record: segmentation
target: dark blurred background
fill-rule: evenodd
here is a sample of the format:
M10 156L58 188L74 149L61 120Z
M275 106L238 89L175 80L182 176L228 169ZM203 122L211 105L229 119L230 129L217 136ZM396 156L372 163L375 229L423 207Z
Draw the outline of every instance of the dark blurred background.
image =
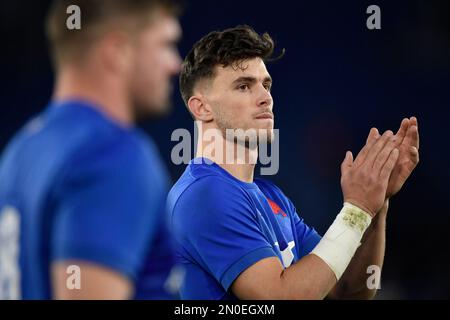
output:
M450 222L449 161L450 149L448 125L450 118L450 2L445 0L411 1L271 1L249 0L245 1L188 1L181 21L184 32L179 48L182 56L186 55L193 43L208 32L245 23L251 25L259 32L268 31L275 39L279 50L286 48L285 58L267 66L274 79L273 95L275 103L276 127L280 129L280 171L272 178L292 200L305 220L323 235L342 205L340 186L340 165L347 149L357 153L363 145L370 128L375 125L380 131L391 129L396 131L403 117L418 116L421 139L421 162L399 194L392 199L388 221L386 255L379 299L450 299L450 261L449 244ZM53 77L45 38L43 21L50 1L2 1L1 6L0 151L28 118L43 109L51 96ZM175 87L171 117L158 122L149 122L142 125L157 143L174 179L180 176L185 166L171 164L169 151L177 143L169 140L175 127L193 129L193 123ZM381 30L367 30L366 25L366 9L371 3L381 7Z

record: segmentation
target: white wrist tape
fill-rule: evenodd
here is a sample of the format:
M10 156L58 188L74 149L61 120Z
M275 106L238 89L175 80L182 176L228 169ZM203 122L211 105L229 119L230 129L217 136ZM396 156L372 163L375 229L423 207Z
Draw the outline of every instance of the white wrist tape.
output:
M315 248L310 252L321 258L332 270L335 274L338 281L350 262L360 244L360 242L365 231L370 224L372 219L368 213L357 207L349 203L345 202L343 207L333 223Z

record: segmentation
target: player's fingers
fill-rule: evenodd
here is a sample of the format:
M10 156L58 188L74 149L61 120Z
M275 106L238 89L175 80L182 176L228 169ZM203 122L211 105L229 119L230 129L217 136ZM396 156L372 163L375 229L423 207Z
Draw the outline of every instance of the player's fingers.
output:
M410 120L406 118L405 117L402 121L400 126L396 134L395 134L398 144L401 144L403 140L406 135L408 128L410 125Z
M353 156L351 151L347 151L344 159L341 165L341 174L345 174L352 166L353 162Z
M379 153L390 140L392 142L394 138L393 133L391 130L387 130L376 142L373 146L369 151L363 164L367 164L371 169L373 166L373 164L375 160Z
M419 161L419 153L418 149L414 146L411 146L410 148L410 152L412 156L413 161L417 164Z
M373 171L377 173L379 176L382 167L383 167L392 151L396 146L395 136L392 136L380 151L376 157L374 162L373 165Z
M403 142L403 144L407 146L407 147L412 146L416 147L419 151L419 136L418 127L415 125L413 125L409 127L409 128L405 138Z
M410 124L413 125L419 126L418 125L418 121L416 117L412 116L409 120L410 120Z
M371 129L368 136L366 140L366 144L372 144L376 141L375 140L379 138L380 136L377 128L371 128Z
M416 126L417 128L417 142L415 146L416 146L418 150L419 148L420 136L418 132L418 126L419 128L418 119L414 116L410 118L410 122L412 126Z
M380 172L380 178L387 181L388 180L393 169L394 168L399 156L399 150L396 148L391 151L391 152L387 160L383 166Z
M412 145L416 147L419 151L420 145L420 137L418 129L418 126L414 125L411 127L410 134L412 142Z
M367 155L367 154L372 147L379 138L379 134L377 129L376 128L372 128L369 133L367 140L366 139L366 144L361 150L358 154L354 162L354 166L358 166L363 163Z

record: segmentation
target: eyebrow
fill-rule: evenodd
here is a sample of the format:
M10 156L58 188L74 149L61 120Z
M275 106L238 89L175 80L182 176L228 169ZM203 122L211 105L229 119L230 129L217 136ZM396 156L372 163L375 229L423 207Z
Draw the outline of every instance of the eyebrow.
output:
M258 81L257 80L255 77L247 76L242 76L233 81L233 84L236 84L244 82L250 83L254 83ZM263 82L268 82L272 83L272 79L270 76L266 76L263 80Z

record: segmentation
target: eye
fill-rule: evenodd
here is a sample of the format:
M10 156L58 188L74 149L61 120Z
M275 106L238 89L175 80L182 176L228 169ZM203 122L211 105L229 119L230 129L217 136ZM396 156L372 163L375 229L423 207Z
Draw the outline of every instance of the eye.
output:
M242 84L238 86L238 89L241 91L245 91L250 89L249 85L247 84Z
M265 84L264 83L264 88L268 91L270 92L271 90L271 84L269 83Z

